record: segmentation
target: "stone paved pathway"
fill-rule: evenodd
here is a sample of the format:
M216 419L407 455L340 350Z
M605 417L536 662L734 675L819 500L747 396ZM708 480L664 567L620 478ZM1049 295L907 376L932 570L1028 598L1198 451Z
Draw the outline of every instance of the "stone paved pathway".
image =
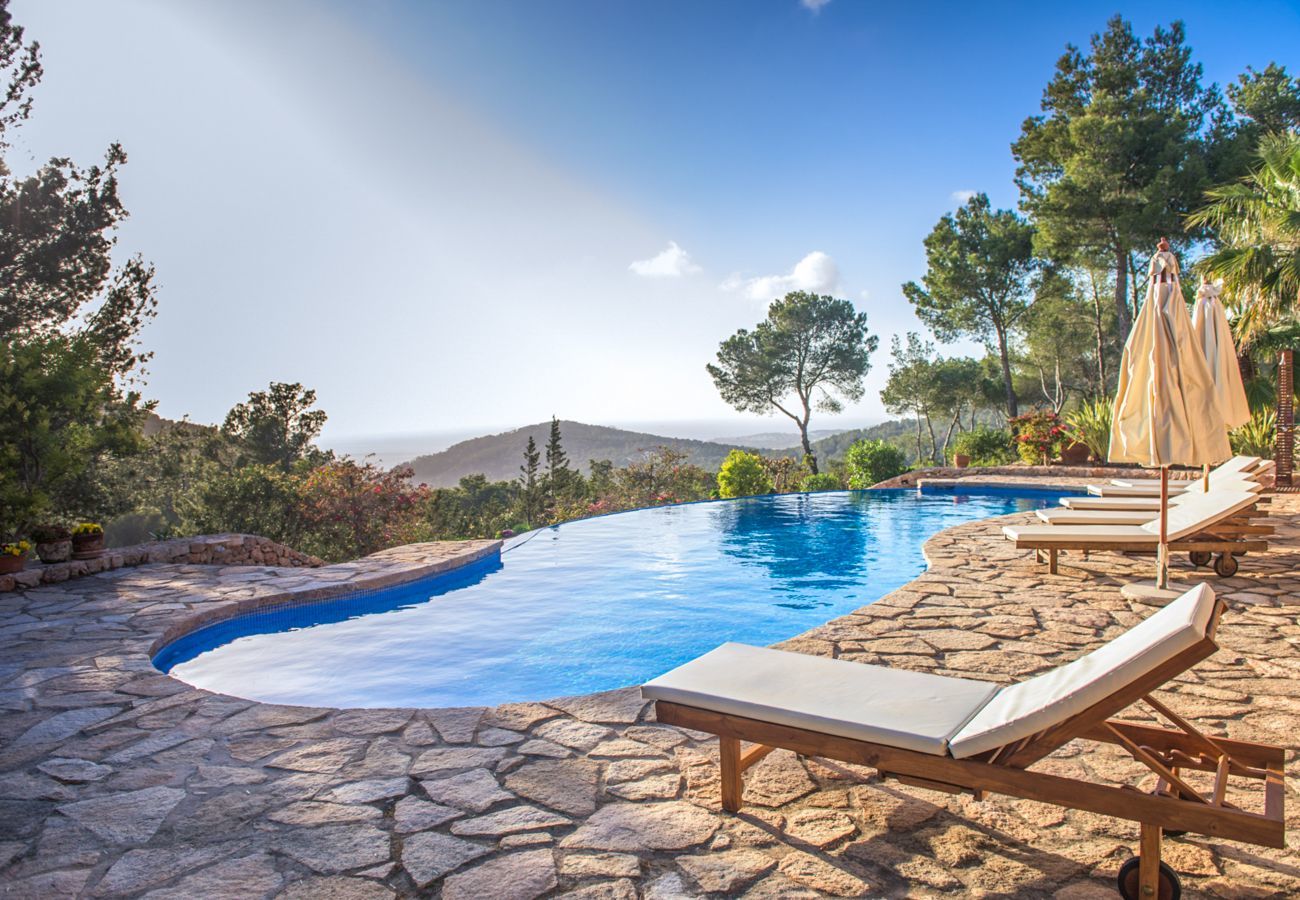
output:
M715 745L652 721L636 690L484 709L342 710L265 705L197 690L152 670L148 653L194 618L296 592L321 593L401 578L495 550L483 541L468 545L418 545L342 566L310 570L156 565L0 596L0 891L7 896L44 897L525 898L560 895L576 898L903 896L1005 896L1114 897L1113 877L1135 842L1134 826L999 796L982 802L879 781L867 770L775 752L747 774L746 808L736 817L719 812ZM1121 599L1117 585L1152 566L1110 555L1068 559L1056 578L998 537L998 519L941 532L926 545L931 571L887 598L785 643L786 649L1002 681L1019 678L1074 658L1150 612ZM1300 732L1300 497L1278 497L1279 550L1266 558L1246 558L1238 577L1215 581L1231 602L1219 632L1223 650L1164 691L1164 698L1198 723L1240 738L1286 743ZM1300 859L1295 854L1188 836L1165 844L1189 896L1300 896ZM1115 775L1132 771L1119 754L1071 744L1039 765L1058 773ZM1291 810L1299 775L1292 757Z

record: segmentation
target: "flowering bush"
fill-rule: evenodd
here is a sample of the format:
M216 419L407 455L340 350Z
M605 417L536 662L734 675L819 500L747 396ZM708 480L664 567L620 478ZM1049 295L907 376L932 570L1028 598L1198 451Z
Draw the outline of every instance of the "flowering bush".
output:
M31 548L31 544L25 540L16 541L0 544L0 555L20 557L27 553Z
M425 485L412 486L409 481L411 470L403 466L385 470L371 463L345 459L316 467L309 472L298 488L298 523L302 531L301 548L328 559L357 558L385 548L419 539L416 533L423 503L428 499L429 490Z
M1016 417L1010 420L1009 425L1015 438L1020 459L1030 465L1040 464L1045 465L1058 454L1063 442L1067 437L1066 430L1056 413L1044 411L1038 411Z

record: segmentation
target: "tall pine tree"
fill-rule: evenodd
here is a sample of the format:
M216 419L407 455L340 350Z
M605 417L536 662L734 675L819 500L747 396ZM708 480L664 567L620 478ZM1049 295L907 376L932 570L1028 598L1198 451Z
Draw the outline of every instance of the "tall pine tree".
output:
M569 466L567 455L562 446L561 432L559 420L554 415L551 421L550 432L546 448L546 491L548 507L554 509L560 500L566 497L573 480L573 472Z
M520 468L519 480L524 516L527 524L531 529L540 516L540 492L539 485L540 453L533 438L530 434L524 453L524 463Z

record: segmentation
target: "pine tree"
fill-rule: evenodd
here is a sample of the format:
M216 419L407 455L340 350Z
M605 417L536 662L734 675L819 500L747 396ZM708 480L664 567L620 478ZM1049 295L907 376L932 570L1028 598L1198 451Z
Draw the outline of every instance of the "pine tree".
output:
M540 466L540 454L533 437L529 436L524 453L524 463L520 468L520 475L518 480L520 484L524 516L529 528L533 526L540 510L538 509L539 489L538 478Z
M567 453L562 449L560 423L554 416L551 421L550 433L546 448L547 473L546 478L546 490L548 506L554 508L557 504L557 500L565 495L572 480L572 471L569 467Z

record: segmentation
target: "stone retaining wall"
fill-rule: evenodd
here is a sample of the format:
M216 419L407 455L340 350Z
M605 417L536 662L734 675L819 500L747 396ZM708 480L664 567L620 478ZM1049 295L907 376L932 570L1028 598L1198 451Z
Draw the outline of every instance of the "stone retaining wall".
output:
M1159 470L1123 466L1058 465L1044 466L1010 465L1006 466L968 467L934 467L915 470L877 484L872 487L882 488L915 487L921 479L950 479L977 478L989 476L1005 476L1034 478L1107 479L1114 478L1139 479L1159 477ZM1198 476L1194 470L1171 470L1170 480L1189 480Z
M0 593L59 582L115 569L152 563L195 564L233 566L320 567L323 561L261 536L238 534L220 534L153 542L106 550L99 558L47 564L32 560L24 570L10 575L0 575Z

